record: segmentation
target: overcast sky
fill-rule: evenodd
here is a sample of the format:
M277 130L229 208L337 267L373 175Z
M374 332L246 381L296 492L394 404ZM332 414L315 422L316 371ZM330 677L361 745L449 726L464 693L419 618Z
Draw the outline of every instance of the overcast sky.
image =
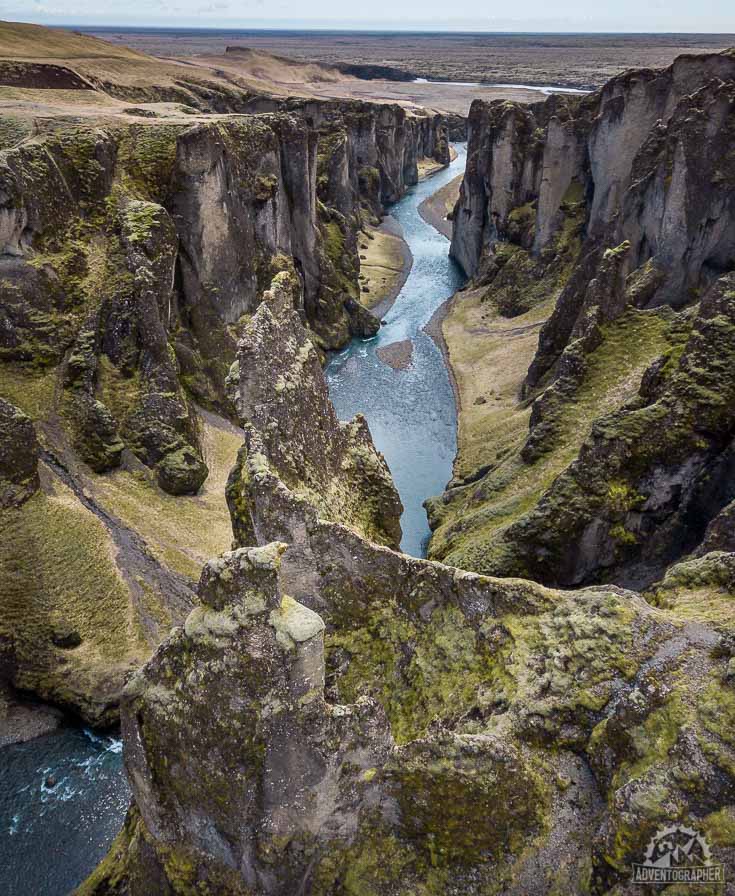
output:
M578 31L735 32L735 0L615 0L605 3L594 0L529 0L494 6L491 0L370 0L363 2L338 0L192 0L80 0L0 0L0 18L49 24L147 25L177 27L348 28L508 31Z

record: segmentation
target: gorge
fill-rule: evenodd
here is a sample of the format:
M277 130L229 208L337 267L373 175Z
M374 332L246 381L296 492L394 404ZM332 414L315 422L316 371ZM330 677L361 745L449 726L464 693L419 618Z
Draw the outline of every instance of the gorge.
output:
M401 523L403 532L402 550L417 557L425 556L430 534L423 502L442 489L449 480L456 447L456 413L452 388L441 353L426 330L433 315L461 284L461 273L447 256L447 240L422 219L417 209L424 199L454 179L464 169L465 147L457 144L457 157L447 168L421 183L389 210L398 222L412 256L411 272L395 302L385 314L380 331L370 342L356 341L332 359L325 372L332 402L341 418L348 419L360 412L366 416L374 443L386 459L404 507ZM381 359L380 351L408 341L412 345L409 363L395 370Z
M731 52L682 57L666 70L627 71L590 95L552 95L542 103L474 102L466 146L451 163L449 138L463 126L436 113L356 102L275 97L203 70L189 76L127 50L103 66L72 41L65 49L78 104L39 123L21 116L4 130L0 169L0 324L1 720L23 740L30 694L101 729L119 721L131 800L120 834L77 892L83 896L202 894L344 896L641 893L630 872L663 830L697 831L730 877L735 868L735 643L731 522L735 289L735 58ZM414 257L413 270L382 323L360 300L360 234L392 206ZM450 246L418 218L420 201L452 181L465 165ZM60 65L58 48L44 60L7 62L13 78L37 83L40 65ZM454 374L459 415L455 455L454 398L443 356ZM417 187L420 161L443 170Z

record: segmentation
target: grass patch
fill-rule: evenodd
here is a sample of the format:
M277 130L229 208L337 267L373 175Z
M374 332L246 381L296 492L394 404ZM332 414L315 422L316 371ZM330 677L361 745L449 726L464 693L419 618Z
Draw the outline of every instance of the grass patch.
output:
M31 367L5 363L0 365L0 393L7 400L22 410L35 421L47 417L53 409L56 374L56 369L38 370Z
M152 474L145 471L118 470L97 479L95 483L96 497L102 506L140 534L145 540L156 559L171 569L193 580L198 579L204 563L231 547L232 531L225 495L226 481L243 441L242 434L213 415L207 415L203 423L201 435L205 460L211 472L197 496L170 496L158 487Z
M367 308L372 308L387 297L393 295L402 276L404 268L403 242L401 238L378 228L369 227L359 236L360 272L359 278L361 289L360 300Z
M22 688L35 691L41 697L78 708L94 706L121 685L126 670L143 662L150 652L132 603L130 592L116 565L114 546L104 525L76 499L69 489L44 470L45 487L21 507L0 512L0 636L10 639L19 668L15 683ZM72 632L78 633L81 642L70 650L55 646L54 639Z
M523 462L517 454L526 437L529 411L516 399L537 339L537 330L515 340L508 332L551 311L551 302L511 321L491 316L482 319L482 306L475 301L465 312L452 310L445 328L455 371L455 352L459 352L462 373L457 374L463 403L460 418L460 452L455 469L460 476L486 463L491 469L478 485L463 489L450 504L440 507L441 519L431 544L431 557L462 567L481 570L492 540L534 507L556 479L577 456L596 419L612 411L637 392L643 371L669 347L670 315L663 311L631 311L602 328L603 342L587 359L586 375L573 400L562 405L555 447L530 465ZM473 397L485 388L487 404L476 406ZM496 389L501 401L494 401Z

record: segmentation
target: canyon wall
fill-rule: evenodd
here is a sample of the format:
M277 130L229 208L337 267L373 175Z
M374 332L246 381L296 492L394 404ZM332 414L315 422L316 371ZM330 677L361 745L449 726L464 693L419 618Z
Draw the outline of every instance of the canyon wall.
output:
M552 453L576 442L572 435L581 404L597 389L598 418L566 470L519 512L502 512L502 462L475 476L473 485L459 483L431 508L436 535L431 556L487 573L524 574L556 586L607 580L634 586L649 585L699 544L707 526L732 499L729 469L733 420L727 365L735 256L735 170L731 149L735 126L735 55L681 57L666 71L628 71L588 97L556 97L528 108L509 103L473 104L467 172L455 213L452 253L485 292L485 301L507 318L552 303L522 389L522 400L532 403L529 434L516 459L515 478L532 480ZM604 354L626 327L632 335L615 359ZM602 364L607 368L609 385L594 379ZM623 384L615 370L630 372Z

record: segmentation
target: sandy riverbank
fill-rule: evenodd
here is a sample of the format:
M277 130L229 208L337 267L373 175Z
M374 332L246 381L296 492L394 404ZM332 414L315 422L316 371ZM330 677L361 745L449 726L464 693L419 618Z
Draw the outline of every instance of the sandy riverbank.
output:
M391 215L387 215L378 227L369 226L359 235L361 302L381 319L392 306L406 281L411 269L413 261L410 250L404 239L400 225Z
M452 222L447 217L453 209L458 197L463 174L461 174L422 202L418 208L419 213L424 220L444 235L447 239L451 239L452 233Z

